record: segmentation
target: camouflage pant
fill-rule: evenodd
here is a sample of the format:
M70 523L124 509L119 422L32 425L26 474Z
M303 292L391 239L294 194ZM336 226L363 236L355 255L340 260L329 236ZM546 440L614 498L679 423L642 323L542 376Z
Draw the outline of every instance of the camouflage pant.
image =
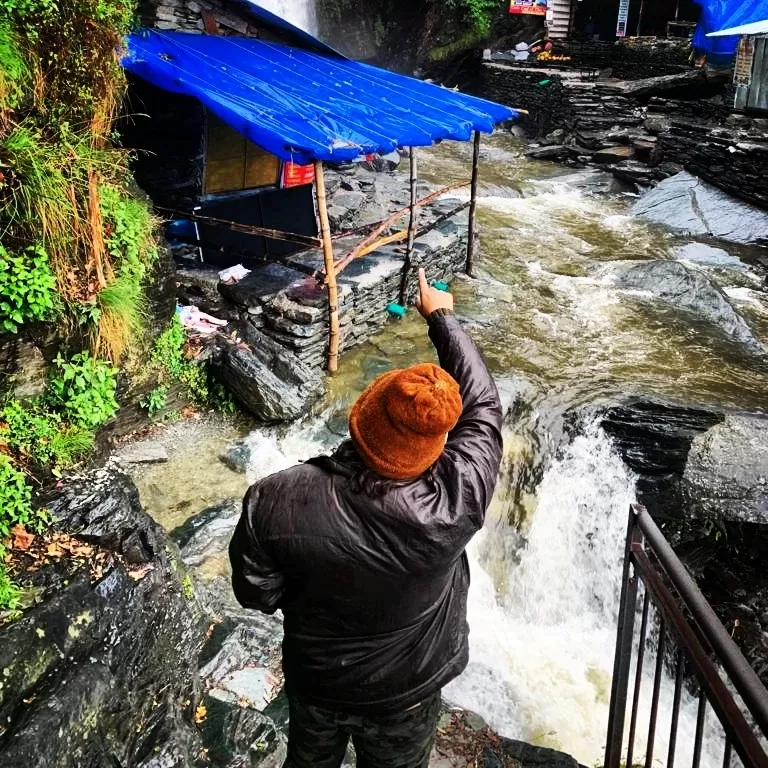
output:
M397 715L370 718L328 711L290 698L290 711L288 757L283 768L339 768L345 756L350 737L354 745L358 768L427 768L435 736L441 703L440 694L436 694L415 707Z

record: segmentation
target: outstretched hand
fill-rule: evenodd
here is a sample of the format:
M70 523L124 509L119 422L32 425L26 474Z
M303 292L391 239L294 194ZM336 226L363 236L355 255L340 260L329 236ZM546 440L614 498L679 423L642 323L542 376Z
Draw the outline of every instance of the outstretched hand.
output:
M418 272L419 290L419 295L416 300L416 305L422 315L426 320L435 310L441 309L454 310L454 299L452 294L444 291L441 291L429 285L427 281L424 268L420 268Z

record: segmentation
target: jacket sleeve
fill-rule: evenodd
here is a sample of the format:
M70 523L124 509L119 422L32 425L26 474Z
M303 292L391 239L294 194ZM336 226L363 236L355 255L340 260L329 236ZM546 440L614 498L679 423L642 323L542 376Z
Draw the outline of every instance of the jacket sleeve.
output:
M453 314L438 310L429 317L429 333L438 355L441 365L459 383L463 404L463 412L456 426L449 434L444 452L436 468L437 479L445 486L449 496L459 502L477 528L481 527L496 484L502 453L502 408L496 386L479 351Z
M243 607L271 614L277 610L285 590L285 580L268 553L259 541L255 531L253 522L259 515L260 487L258 483L249 488L244 500L242 513L229 545L229 555L232 568L232 584L235 597Z

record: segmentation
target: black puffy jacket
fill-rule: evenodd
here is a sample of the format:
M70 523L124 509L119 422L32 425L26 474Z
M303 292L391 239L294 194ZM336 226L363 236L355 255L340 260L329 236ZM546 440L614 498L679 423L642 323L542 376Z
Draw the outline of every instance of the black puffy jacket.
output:
M496 387L478 350L452 314L437 312L429 318L430 334L442 365L460 384L464 410L438 462L420 478L406 482L386 481L365 468L349 441L331 457L323 457L267 477L252 486L245 497L243 512L230 545L234 594L244 607L271 613L280 607L284 616L283 666L288 693L318 706L361 715L382 715L407 709L437 691L462 671L468 662L468 627L465 614L470 571L464 548L481 526L496 483L502 449L502 412Z

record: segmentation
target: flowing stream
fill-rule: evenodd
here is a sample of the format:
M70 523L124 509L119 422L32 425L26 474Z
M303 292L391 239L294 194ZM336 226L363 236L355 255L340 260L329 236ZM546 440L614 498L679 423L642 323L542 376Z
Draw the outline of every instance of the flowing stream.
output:
M476 281L458 278L453 287L459 313L485 353L508 409L503 473L484 531L470 544L473 577L470 596L471 658L468 670L445 691L449 700L477 711L505 735L564 750L589 767L601 761L604 748L626 515L634 494L634 480L586 407L636 393L724 407L765 408L768 374L729 341L644 295L619 290L612 274L618 262L676 257L687 240L629 217L632 196L596 172L568 173L558 166L525 160L520 143L506 133L484 139L479 206L482 252ZM365 345L343 356L341 373L331 381L326 413L316 421L280 432L255 432L248 438L253 449L248 482L327 449L345 430L344 412L369 380L388 369L432 356L423 321L413 311ZM727 270L706 267L731 294L760 337L768 341L768 313L758 278L750 271L751 250L727 248L743 260ZM420 171L427 180L446 184L469 177L470 146L451 143L420 152ZM195 453L195 506L221 499L222 467L198 449ZM191 494L183 478L190 468L179 468L177 483L162 469L162 494L149 507L160 520ZM685 703L678 758L686 761L693 741L695 704ZM671 705L671 682L662 693L662 715ZM656 755L667 755L660 732ZM143 478L142 497L148 499L150 481Z

